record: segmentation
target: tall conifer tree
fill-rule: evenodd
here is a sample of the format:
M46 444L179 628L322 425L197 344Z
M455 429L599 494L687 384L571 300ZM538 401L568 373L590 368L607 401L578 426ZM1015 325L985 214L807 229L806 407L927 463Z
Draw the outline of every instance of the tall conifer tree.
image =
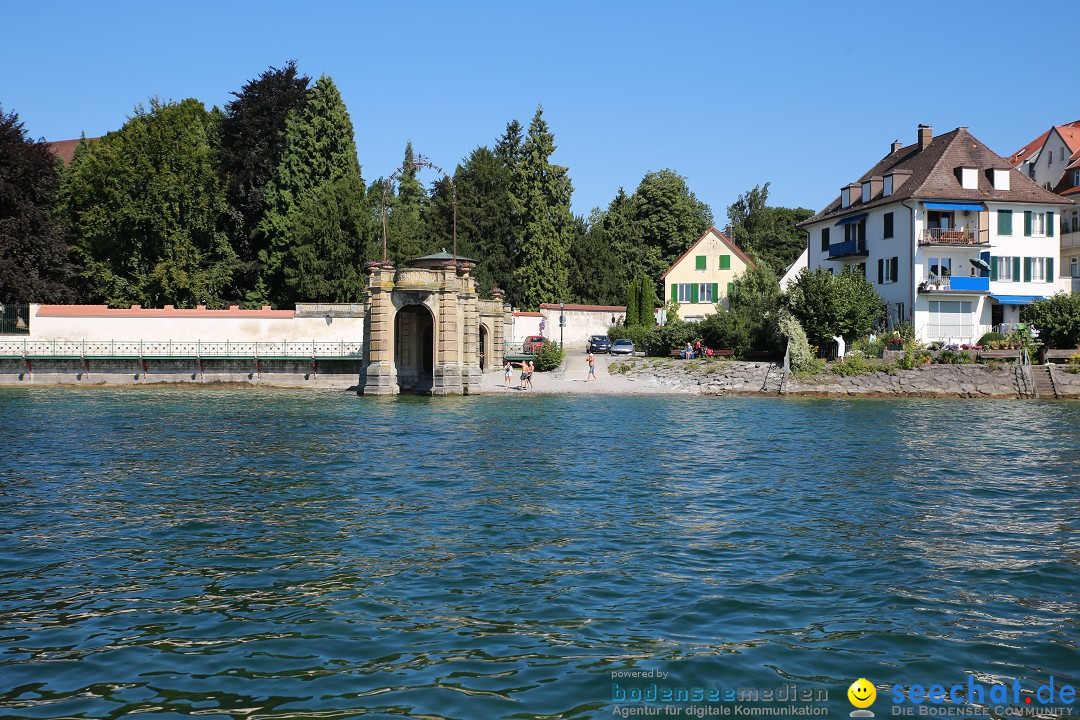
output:
M542 107L538 107L522 149L522 160L514 179L511 202L523 225L523 242L514 276L516 301L523 307L536 308L540 303L564 300L569 297L568 267L573 228L573 218L570 208L572 186L565 167L552 164L549 159L556 149L554 138L542 116Z

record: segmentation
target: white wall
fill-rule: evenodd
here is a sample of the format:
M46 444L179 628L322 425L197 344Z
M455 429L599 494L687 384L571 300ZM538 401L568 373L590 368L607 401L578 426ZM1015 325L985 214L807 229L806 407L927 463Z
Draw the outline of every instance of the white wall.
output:
M120 310L111 310L89 306L72 306L66 310L54 305L45 306L34 304L30 310L30 339L153 341L167 340L190 341L280 341L284 340L363 341L363 317L337 317L295 318L291 311L274 311ZM44 306L46 314L38 314Z

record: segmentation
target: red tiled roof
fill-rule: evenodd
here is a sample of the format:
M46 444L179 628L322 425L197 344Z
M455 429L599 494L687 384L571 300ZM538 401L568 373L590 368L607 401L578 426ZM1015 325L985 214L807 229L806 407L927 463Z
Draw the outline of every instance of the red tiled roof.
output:
M540 312L522 311L515 311L514 314L515 317L544 317Z
M883 176L898 170L908 170L912 174L892 195L879 194L863 204L860 193L855 193L854 202L842 209L839 196L824 209L812 217L797 224L800 228L822 220L863 212L867 209L897 202L906 199L964 200L980 202L1008 202L1071 205L1071 201L1042 188L1026 175L1013 168L976 138L966 129L962 127L934 138L927 148L920 151L917 144L903 148L886 156L859 179L858 185L876 176ZM961 167L973 167L979 169L977 189L966 189L961 186L956 170ZM986 171L1001 168L1010 172L1010 190L1000 190L993 187Z
M713 226L699 237L671 266L661 277L662 280L666 278L682 260L688 256L709 234L714 233L719 237L721 241L748 265L752 266L755 265L754 261L726 237L723 233Z
M77 305L43 304L38 308L37 316L42 317L152 317L185 318L191 317L204 318L293 318L296 312L292 310L272 310L268 305L259 310L241 309L237 306L232 306L227 310L208 309L201 305L194 309L176 309L171 304L159 309L142 307L134 304L129 308L109 308L105 305Z
M49 149L54 155L62 160L66 164L71 164L75 150L81 141L81 139L66 140L47 142ZM100 138L86 138L87 141L95 141Z
M1016 167L1027 160L1033 153L1042 147L1050 133L1051 129L1048 129L1039 136L1025 145L1016 152L1009 156L1008 160L1010 164Z
M616 312L621 313L626 311L626 306L608 306L598 305L576 304L566 303L565 310L582 311L607 312ZM560 309L559 303L544 303L540 305L540 309Z
M1051 132L1056 129L1073 153L1080 148L1080 120L1054 126L1047 130L1008 157L1009 163L1016 167L1029 159L1031 155L1042 149Z
M1055 128L1064 141L1071 152L1074 153L1080 150L1080 121L1076 121L1066 125L1056 126Z

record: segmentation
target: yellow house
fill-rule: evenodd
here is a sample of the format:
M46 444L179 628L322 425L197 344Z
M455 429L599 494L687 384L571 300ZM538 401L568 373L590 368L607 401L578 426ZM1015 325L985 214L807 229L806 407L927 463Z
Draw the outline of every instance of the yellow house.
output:
M712 227L706 232L681 256L662 277L666 295L665 300L676 300L680 306L679 316L686 321L695 321L715 312L715 302L723 302L727 307L727 298L735 278L754 262L716 228Z

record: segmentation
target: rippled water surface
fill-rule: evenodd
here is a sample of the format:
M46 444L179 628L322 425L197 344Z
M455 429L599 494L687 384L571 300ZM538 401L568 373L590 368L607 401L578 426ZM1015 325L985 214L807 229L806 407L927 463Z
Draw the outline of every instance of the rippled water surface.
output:
M1024 687L1075 681L1080 673L1080 404L921 400L871 401L665 397L507 397L366 399L344 394L152 388L90 391L8 390L0 399L0 716L108 718L148 711L157 717L250 717L584 718L613 716L613 671L660 669L672 686L817 688L829 690L831 716L847 717L846 685L861 676L878 685L878 718L890 712L882 702L889 686L1019 678Z

